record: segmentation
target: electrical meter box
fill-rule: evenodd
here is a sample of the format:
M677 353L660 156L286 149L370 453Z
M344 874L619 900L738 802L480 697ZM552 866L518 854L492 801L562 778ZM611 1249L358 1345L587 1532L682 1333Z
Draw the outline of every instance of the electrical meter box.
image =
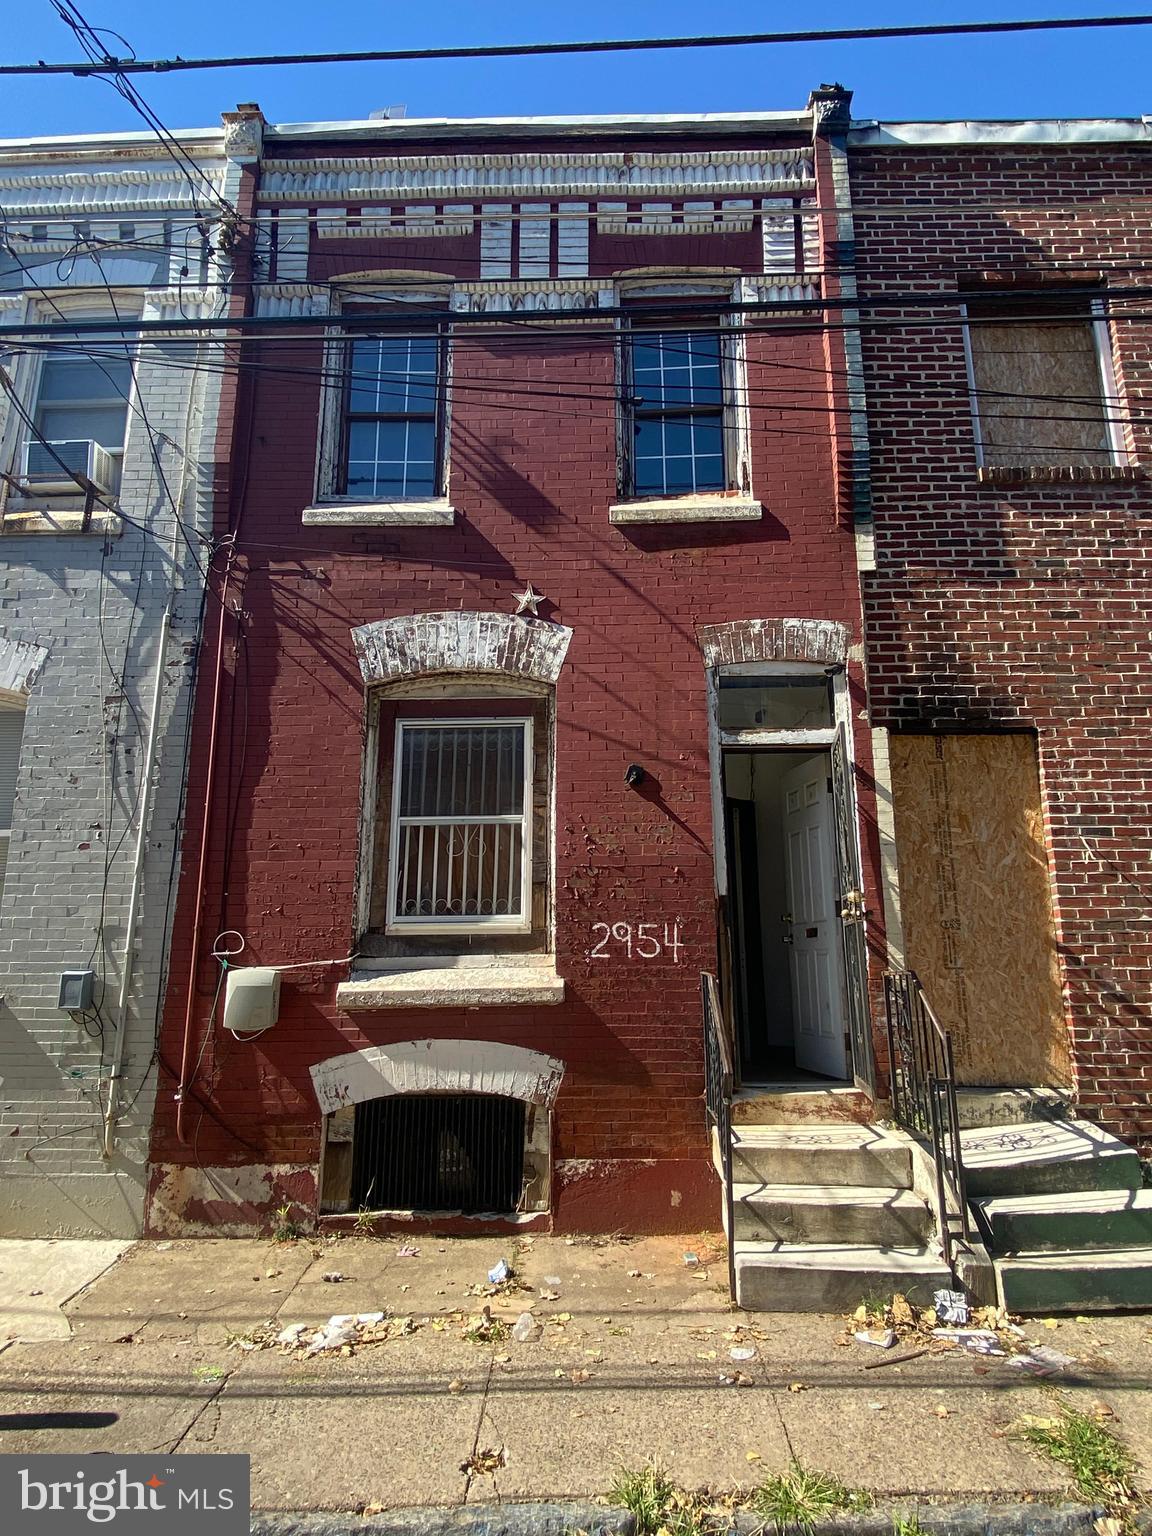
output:
M253 1035L272 1027L277 1021L280 1001L281 973L274 967L237 967L228 969L226 981L223 1026L238 1036Z

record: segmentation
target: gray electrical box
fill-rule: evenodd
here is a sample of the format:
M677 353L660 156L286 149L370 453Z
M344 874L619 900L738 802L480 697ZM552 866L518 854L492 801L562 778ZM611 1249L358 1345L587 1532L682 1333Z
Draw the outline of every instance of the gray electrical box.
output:
M257 1034L271 1027L277 1022L280 998L281 978L280 971L272 967L237 967L228 969L226 981L223 1026L239 1036Z
M60 981L58 1006L62 1009L73 1011L87 1011L93 1006L95 972L90 969L78 971L67 971L60 974Z

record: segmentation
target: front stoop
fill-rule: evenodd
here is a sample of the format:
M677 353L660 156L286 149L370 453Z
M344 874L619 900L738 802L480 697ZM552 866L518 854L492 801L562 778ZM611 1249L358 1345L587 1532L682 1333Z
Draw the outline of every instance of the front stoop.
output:
M737 1303L752 1310L817 1312L853 1310L866 1297L902 1292L929 1306L933 1291L950 1283L950 1274L929 1242L934 1221L924 1200L912 1190L912 1143L907 1136L871 1124L741 1124L733 1129L733 1242Z
M1086 1120L1045 1120L980 1127L962 1131L961 1142L969 1193L996 1269L1000 1300L1007 1309L1023 1312L1083 1311L1152 1308L1152 1191L1141 1189L1141 1167L1134 1149Z

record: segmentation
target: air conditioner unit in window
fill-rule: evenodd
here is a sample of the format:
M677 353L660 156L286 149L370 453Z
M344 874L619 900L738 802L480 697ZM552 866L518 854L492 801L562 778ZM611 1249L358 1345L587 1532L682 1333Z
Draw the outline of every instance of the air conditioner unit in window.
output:
M24 444L20 479L22 490L37 494L77 494L87 488L106 493L111 491L114 481L114 460L107 450L94 440L76 439L46 443L31 439ZM78 478L73 478L67 471L71 471Z

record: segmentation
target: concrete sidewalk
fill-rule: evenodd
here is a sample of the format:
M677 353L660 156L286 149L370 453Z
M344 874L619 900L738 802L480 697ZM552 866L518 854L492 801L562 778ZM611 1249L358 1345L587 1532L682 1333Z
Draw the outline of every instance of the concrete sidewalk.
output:
M402 1256L403 1238L196 1242L135 1245L63 1307L72 1332L68 1339L20 1338L0 1353L0 1451L234 1451L251 1455L254 1508L306 1511L586 1498L606 1493L618 1469L657 1460L685 1487L746 1488L795 1459L880 1495L1059 1499L1068 1495L1067 1473L1005 1434L1021 1414L1050 1412L1053 1386L1082 1407L1104 1401L1113 1426L1139 1460L1145 1487L1152 1472L1152 1319L1136 1315L1026 1326L1028 1336L1076 1358L1075 1366L1048 1381L1029 1378L1002 1362L953 1351L872 1369L880 1353L846 1339L844 1318L733 1312L728 1306L723 1255L704 1241L534 1238L513 1253L507 1240L414 1238L418 1256ZM243 1341L299 1323L315 1328L331 1315L378 1311L411 1318L413 1332L313 1358L275 1348L244 1349ZM484 1305L508 1325L527 1307L545 1326L537 1342L462 1337ZM528 1291L490 1296L471 1294L502 1255L513 1261ZM0 1263L11 1295L14 1270L0 1243ZM695 1246L704 1263L686 1268L682 1252ZM732 1349L756 1353L734 1362Z

